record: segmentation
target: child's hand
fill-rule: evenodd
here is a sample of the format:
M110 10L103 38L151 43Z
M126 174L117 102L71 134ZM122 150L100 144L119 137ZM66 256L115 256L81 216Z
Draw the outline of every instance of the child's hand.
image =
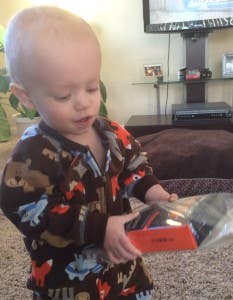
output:
M171 193L173 194L169 194L169 198L168 201L171 202L178 200L178 195L175 193Z
M177 200L178 199L178 195L174 193L171 194L164 190L162 186L158 184L157 184L153 186L146 192L145 200L146 198L146 203L152 205L157 205L155 204L159 201L167 201L172 202Z
M138 212L120 216L112 216L108 219L106 227L105 238L104 243L104 247L111 262L115 264L124 263L130 260L132 260L139 256L141 256L141 252L137 248L133 246L126 234L124 224L134 219L138 216Z

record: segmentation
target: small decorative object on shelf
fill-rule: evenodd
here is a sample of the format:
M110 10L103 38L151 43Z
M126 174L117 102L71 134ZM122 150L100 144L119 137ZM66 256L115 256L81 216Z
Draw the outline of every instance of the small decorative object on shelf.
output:
M162 69L162 64L144 64L144 74L145 78L150 78L157 77L161 78L163 76Z
M225 77L233 77L233 53L231 54L223 54L222 61L222 76Z
M193 69L183 68L179 70L177 74L177 80L191 81L194 80L204 80L211 79L212 77L212 72L208 69L210 68Z

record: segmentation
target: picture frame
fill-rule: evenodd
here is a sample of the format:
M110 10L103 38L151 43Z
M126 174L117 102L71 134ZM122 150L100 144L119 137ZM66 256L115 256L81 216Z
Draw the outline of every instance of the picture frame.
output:
M231 77L233 77L233 53L226 53L228 54L223 54L222 61L222 77L226 78Z
M162 64L160 63L153 63L151 64L143 64L144 72L144 76L145 78L149 78L153 79L154 78L159 78L157 77L161 78L163 75L162 68Z

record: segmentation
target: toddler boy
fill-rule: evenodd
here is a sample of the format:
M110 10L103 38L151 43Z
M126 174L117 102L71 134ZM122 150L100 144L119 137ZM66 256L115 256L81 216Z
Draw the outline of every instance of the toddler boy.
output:
M127 236L124 227L125 223L137 217L137 213L129 213L129 197L134 196L152 205L161 200L173 200L177 195L167 193L159 184L148 163L145 154L141 152L139 143L125 130L115 122L99 117L100 97L99 87L101 60L100 46L95 35L88 24L80 18L59 8L51 7L34 7L19 12L10 22L7 29L5 48L7 65L11 79L11 90L25 107L37 109L41 117L40 125L28 128L18 142L4 170L1 186L1 205L5 214L24 235L26 246L31 258L31 271L27 287L33 291L33 299L109 299L151 299L152 281L142 260L140 251L133 246Z

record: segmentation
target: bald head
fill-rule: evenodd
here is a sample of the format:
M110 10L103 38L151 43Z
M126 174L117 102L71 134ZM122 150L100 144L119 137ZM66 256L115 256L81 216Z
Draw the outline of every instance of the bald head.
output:
M7 66L12 82L22 86L24 86L28 69L31 62L34 61L34 55L39 48L41 53L49 48L51 52L58 47L62 48L66 44L74 40L78 40L82 41L83 38L92 40L99 48L99 45L96 37L90 26L81 18L69 12L56 7L42 6L25 9L15 15L10 21L7 28L5 40L5 50Z

